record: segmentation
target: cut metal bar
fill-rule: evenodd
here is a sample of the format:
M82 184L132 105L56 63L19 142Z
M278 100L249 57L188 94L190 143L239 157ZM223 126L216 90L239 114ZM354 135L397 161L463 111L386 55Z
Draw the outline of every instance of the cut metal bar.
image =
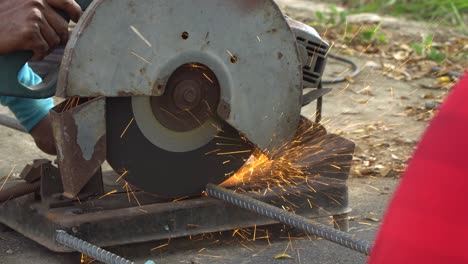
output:
M350 234L337 230L322 224L271 205L247 196L235 192L220 186L208 184L206 190L209 195L213 197L237 206L278 221L282 223L302 230L310 234L319 236L330 241L343 246L367 255L369 255L371 248L370 242L352 237Z
M27 182L19 184L5 190L0 190L0 203L6 202L6 201L32 193L38 190L39 190L40 185L39 181L32 183L27 183Z

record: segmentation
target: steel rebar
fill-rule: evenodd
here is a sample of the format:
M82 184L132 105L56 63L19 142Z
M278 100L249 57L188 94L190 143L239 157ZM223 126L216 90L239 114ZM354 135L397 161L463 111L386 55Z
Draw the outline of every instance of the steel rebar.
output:
M89 243L85 241L73 236L62 230L56 230L56 241L61 244L65 246L88 256L98 261L108 264L133 264L135 263L105 250Z
M208 195L213 197L230 203L237 206L278 221L282 223L302 230L312 235L315 235L353 250L369 255L372 247L370 242L352 237L350 234L340 231L317 222L295 214L247 196L235 192L217 185L209 184L206 189Z

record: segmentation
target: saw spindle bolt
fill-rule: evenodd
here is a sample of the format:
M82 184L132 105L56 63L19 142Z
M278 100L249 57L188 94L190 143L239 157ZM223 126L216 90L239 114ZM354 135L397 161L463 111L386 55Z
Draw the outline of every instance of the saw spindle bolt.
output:
M188 89L190 90L186 90L184 94L184 98L187 102L192 103L195 101L196 97L195 91L192 89Z
M173 98L174 96L174 103L179 109L183 111L190 110L198 106L201 96L201 91L202 87L196 82L192 80L184 80L179 84L175 87Z

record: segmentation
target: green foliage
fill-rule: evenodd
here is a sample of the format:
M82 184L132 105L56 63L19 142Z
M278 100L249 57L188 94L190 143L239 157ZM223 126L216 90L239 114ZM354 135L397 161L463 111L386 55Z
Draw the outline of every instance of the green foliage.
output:
M434 49L431 49L428 53L428 57L429 59L439 63L442 63L447 57L448 56L444 53L438 51Z
M414 51L416 51L417 54L422 55L423 55L424 51L424 46L420 44L412 44L411 47Z
M430 34L424 38L423 39L422 43L415 43L411 45L411 48L415 51L420 55L425 56L427 55L427 51L431 51L433 40L433 36L434 35Z
M404 15L414 19L418 19L431 21L435 23L439 23L454 24L466 28L466 22L468 10L468 0L398 0L400 1L392 0L377 0L373 1L367 0L347 0L346 3L357 9L358 12L379 12L394 15Z
M441 63L447 58L446 54L442 52L440 52L432 47L433 41L433 35L431 34L423 38L423 39L422 43L415 43L411 45L411 48L418 54L424 57L426 57L436 62Z
M383 33L378 33L379 28L380 30L381 24L380 24L375 27L376 28L363 30L360 34L360 40L365 43L372 43L372 42L376 44L387 44L387 40L385 34Z
M334 26L339 25L345 23L347 16L349 13L346 11L340 11L333 5L330 6L330 11L326 12L321 12L319 11L315 12L316 17L320 23L329 26Z

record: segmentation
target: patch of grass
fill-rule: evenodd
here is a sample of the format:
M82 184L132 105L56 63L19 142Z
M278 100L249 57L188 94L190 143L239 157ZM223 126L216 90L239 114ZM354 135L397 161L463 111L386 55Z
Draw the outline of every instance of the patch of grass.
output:
M387 44L387 39L384 33L379 33L378 30L380 29L381 25L382 24L380 24L375 27L375 28L363 30L360 34L360 40L365 43L370 44L368 43L383 44Z
M317 11L315 14L316 17L321 24L331 26L336 26L345 23L347 16L350 13L346 11L340 11L333 5L330 6L330 11L328 12L323 12Z
M468 11L468 1L464 0L398 0L377 0L373 1L367 0L345 0L344 3L354 8L358 8L358 12L377 12L394 15L403 15L415 19L438 22L439 21L443 23L462 26L462 28L466 28L467 15Z
M317 21L310 23L311 26L328 29L332 28L333 29L340 34L343 33L343 37L338 37L341 41L346 42L351 42L363 44L367 44L378 45L387 44L388 42L385 34L379 31L381 24L380 24L375 27L371 25L367 25L366 27L362 28L361 27L362 31L356 30L355 25L346 23L349 12L347 11L341 11L336 8L336 6L330 5L329 7L329 11L323 12L318 10L315 14ZM357 34L352 38L349 37L355 33Z
M441 63L447 58L447 54L444 53L437 50L432 47L433 39L433 35L429 35L424 38L423 39L422 43L415 43L411 45L411 47L415 52L424 57L426 57L436 62Z

